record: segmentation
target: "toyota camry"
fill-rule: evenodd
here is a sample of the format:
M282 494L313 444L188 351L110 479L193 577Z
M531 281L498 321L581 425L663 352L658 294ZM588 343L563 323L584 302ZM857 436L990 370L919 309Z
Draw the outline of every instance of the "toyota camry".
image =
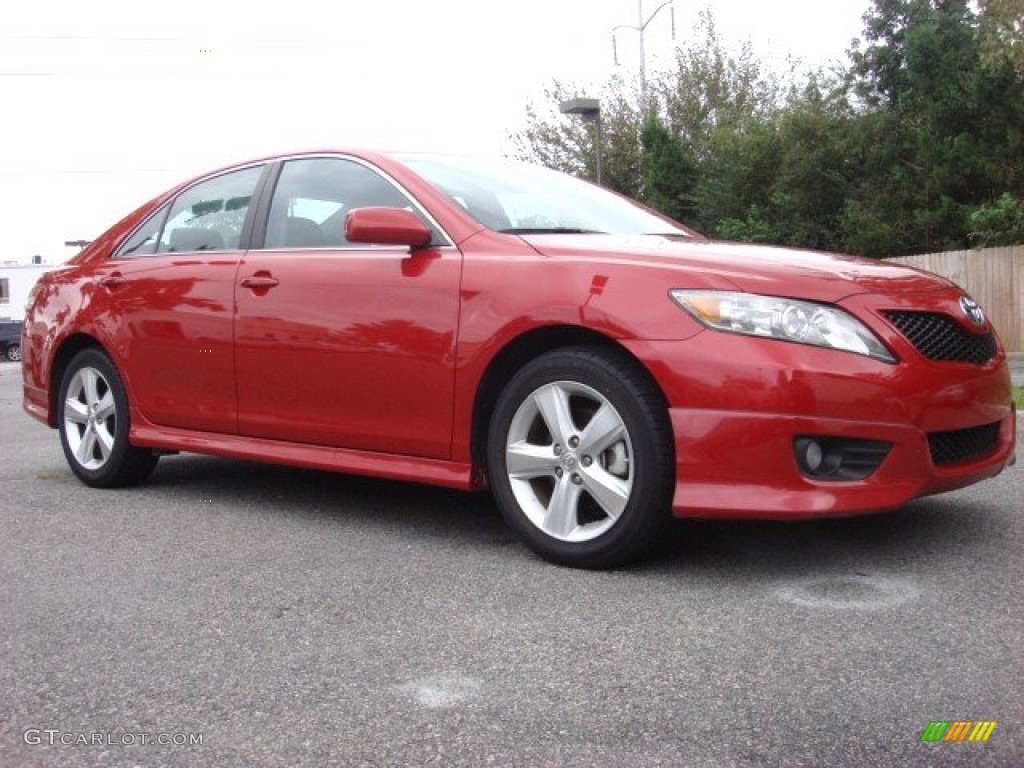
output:
M71 471L88 486L106 488L141 482L164 454L188 451L492 492L509 526L540 555L559 564L596 568L617 566L643 555L669 516L796 519L877 512L993 477L1014 460L1015 416L1004 349L982 309L955 285L934 275L891 264L805 251L717 242L612 192L556 172L524 164L425 154L325 151L268 158L208 173L162 194L113 226L65 265L46 274L32 291L23 334L24 408L56 431Z

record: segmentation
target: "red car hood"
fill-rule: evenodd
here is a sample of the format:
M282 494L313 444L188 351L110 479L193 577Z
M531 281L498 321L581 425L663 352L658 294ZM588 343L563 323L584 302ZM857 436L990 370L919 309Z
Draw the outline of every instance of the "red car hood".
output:
M715 272L743 291L835 302L851 295L865 293L896 293L929 291L948 288L951 284L938 276L905 266L847 256L794 249L699 240L683 241L663 236L575 235L522 235L525 241L546 256L595 258L677 270L684 276L688 271ZM687 288L685 278L681 277L678 287Z

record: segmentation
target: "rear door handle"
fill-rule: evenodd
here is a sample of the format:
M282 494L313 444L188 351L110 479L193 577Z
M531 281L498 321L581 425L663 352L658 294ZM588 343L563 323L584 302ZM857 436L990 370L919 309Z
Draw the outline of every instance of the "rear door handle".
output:
M259 273L241 280L241 286L254 289L268 289L278 285L279 281L267 273Z

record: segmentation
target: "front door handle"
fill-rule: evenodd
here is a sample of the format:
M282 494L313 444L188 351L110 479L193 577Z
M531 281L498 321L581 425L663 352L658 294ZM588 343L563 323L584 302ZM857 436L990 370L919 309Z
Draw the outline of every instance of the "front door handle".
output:
M127 283L127 279L119 272L114 272L109 275L101 278L98 281L100 285L112 290L120 287Z

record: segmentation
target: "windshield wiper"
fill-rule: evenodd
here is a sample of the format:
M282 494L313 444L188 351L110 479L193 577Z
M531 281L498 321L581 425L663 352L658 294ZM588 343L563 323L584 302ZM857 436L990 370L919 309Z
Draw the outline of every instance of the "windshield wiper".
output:
M501 233L521 235L526 234L608 234L605 232L588 229L568 227L536 227L532 228L508 228L497 230Z

